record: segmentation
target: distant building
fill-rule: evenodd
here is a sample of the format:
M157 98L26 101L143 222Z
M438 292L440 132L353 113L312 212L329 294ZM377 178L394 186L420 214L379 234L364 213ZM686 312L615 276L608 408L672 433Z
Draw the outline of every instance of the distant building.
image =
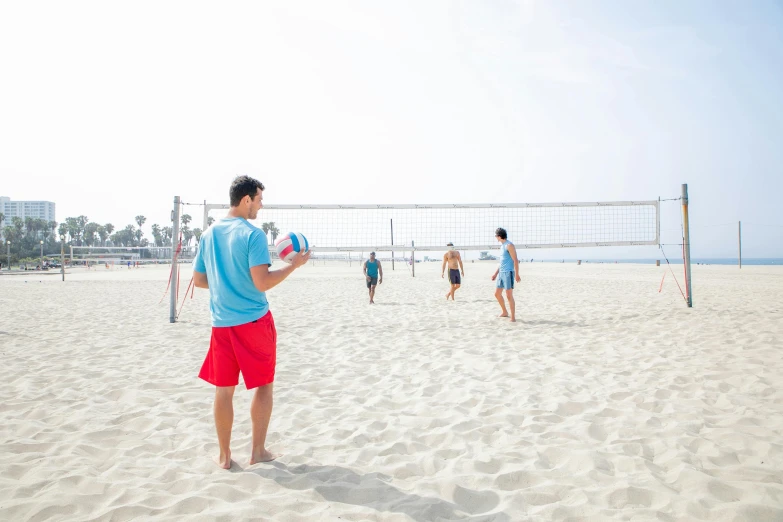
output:
M18 217L22 219L28 218L38 218L47 221L56 221L55 214L55 203L46 201L13 201L9 198L0 196L0 213L4 214L4 218L3 227L11 223L13 217Z

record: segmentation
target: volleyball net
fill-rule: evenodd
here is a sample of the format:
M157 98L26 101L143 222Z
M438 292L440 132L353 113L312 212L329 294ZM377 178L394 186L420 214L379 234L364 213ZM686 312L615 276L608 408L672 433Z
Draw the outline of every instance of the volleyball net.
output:
M271 244L278 235L293 231L305 235L316 252L423 251L443 251L448 242L460 250L490 250L499 246L494 237L496 228L503 227L518 248L526 249L613 246L658 245L660 232L659 201L624 201L612 202L487 204L335 205L269 205L262 208L254 224L266 232ZM209 218L217 219L230 206L223 204L204 204L204 230L208 227Z
M551 249L589 247L660 245L660 200L638 201L542 203L433 204L291 205L264 205L253 224L266 233L270 245L281 235L291 232L305 234L315 253L325 253L329 256L349 256L351 252L410 252L411 258L419 251L444 251L448 242L459 250L487 251L500 248L495 236L496 228L503 227L518 249ZM172 287L170 298L170 322L176 322L179 279L177 264L186 256L180 222L186 226L199 210L185 207L201 207L204 232L230 208L229 204L185 203L175 196L172 214L173 244L169 249L173 259L169 283ZM180 218L187 210L187 221Z

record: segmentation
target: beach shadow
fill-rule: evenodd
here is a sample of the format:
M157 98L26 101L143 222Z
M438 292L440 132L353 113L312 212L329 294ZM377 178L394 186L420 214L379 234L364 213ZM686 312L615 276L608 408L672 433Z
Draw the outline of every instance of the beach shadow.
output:
M587 325L573 321L565 322L560 321L540 320L525 321L525 320L518 319L517 322L527 325L548 325L564 327L586 327Z
M390 484L391 478L379 473L360 474L346 468L335 466L298 465L290 466L278 461L274 461L266 465L245 471L273 480L283 487L294 490L313 489L327 501L366 507L379 512L388 512L404 514L418 521L446 520L487 521L510 522L511 518L504 513L481 514L496 508L500 502L499 496L491 491L474 491L457 486L454 494L457 504L434 497L426 497L401 491Z

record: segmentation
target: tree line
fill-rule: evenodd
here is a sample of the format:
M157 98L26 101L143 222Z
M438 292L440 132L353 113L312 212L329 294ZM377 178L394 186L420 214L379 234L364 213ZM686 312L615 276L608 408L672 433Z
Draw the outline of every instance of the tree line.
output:
M142 227L148 219L140 214L134 218L135 225L130 223L120 230L110 223L102 224L90 221L87 216L67 217L63 222L49 221L38 218L29 218L12 217L9 222L3 213L0 213L0 232L2 232L2 249L0 249L0 260L5 264L7 258L6 254L10 251L12 263L27 259L38 259L43 249L43 256L59 255L61 241L66 248L73 246L110 247L163 247L172 245L173 226L162 227L154 223L151 227L152 238L145 237ZM197 245L203 232L200 228L189 228L192 218L188 213L180 216L181 225L180 229L183 246L190 246L193 239ZM261 229L274 241L280 233L274 222L262 223ZM208 217L207 226L214 224L214 218Z

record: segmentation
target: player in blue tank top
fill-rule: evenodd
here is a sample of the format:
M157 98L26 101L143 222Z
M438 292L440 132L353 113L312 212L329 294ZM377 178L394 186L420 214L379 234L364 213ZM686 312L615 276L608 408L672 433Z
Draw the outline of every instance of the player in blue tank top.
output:
M383 273L380 261L376 259L375 252L371 252L369 260L367 260L362 264L370 299L369 304L374 304L374 298L376 285L382 283Z
M515 247L512 242L507 239L507 234L506 230L502 228L497 228L495 235L496 239L501 243L501 259L499 267L493 275L491 279L496 282L496 287L495 296L501 307L502 312L499 317L509 317L502 295L504 289L509 303L510 317L511 322L515 322L515 301L513 295L514 283L522 281L519 272L519 263Z

